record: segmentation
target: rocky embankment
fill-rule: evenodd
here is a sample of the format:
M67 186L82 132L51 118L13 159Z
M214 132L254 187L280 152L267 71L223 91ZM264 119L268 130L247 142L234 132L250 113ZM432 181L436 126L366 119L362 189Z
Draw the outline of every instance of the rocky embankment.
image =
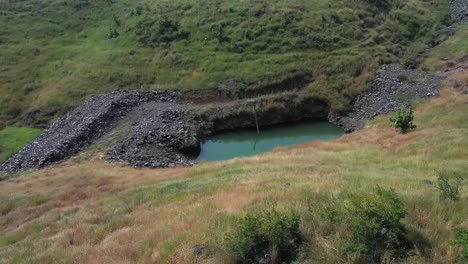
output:
M141 167L152 167L154 168L178 166L176 165L188 166L193 164L191 157L198 155L200 146L197 136L197 127L190 112L192 107L184 103L164 102L152 101L134 108L125 119L130 122L130 130L127 136L113 147L106 155L106 159L112 161L122 161L132 166Z
M425 73L421 71L406 69L398 65L388 65L383 67L374 79L370 89L366 92L358 96L353 102L351 111L347 113L339 113L330 111L329 117L329 121L336 124L341 127L347 132L351 132L363 127L367 121L372 119L380 115L387 114L410 106L413 99L431 97L437 95L442 83L443 78Z
M139 106L160 104L159 108L152 110L132 127L130 138L118 143L113 151L108 155L111 159L127 161L131 164L140 165L127 154L132 152L136 155L144 156L144 151L147 143L141 143L146 139L151 139L158 144L163 144L165 139L170 141L170 137L176 134L180 136L181 133L191 139L184 141L186 143L192 140L188 132L181 131L187 127L184 118L180 118L176 126L168 128L164 126L157 130L146 124L153 114L157 122L166 123L178 120L173 117L185 115L186 107L181 102L180 96L177 92L163 91L117 91L97 96L85 101L82 105L65 115L31 143L27 145L18 153L0 166L0 171L11 173L30 168L40 168L72 156L89 145L112 129L118 121L125 117ZM158 157L164 159L178 160L173 157L163 157L168 152L161 152ZM141 164L151 166L157 164L151 160ZM153 133L157 133L159 139L153 138ZM121 149L124 145L129 148L124 151Z

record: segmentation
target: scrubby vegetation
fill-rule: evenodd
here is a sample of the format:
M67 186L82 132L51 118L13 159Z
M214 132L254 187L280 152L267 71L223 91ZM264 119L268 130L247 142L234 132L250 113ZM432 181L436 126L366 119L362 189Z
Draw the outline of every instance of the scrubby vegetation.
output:
M456 246L459 246L461 250L460 261L468 261L468 228L461 228L459 227L454 229L454 239L452 240L452 244Z
M314 81L310 87L310 93L329 101L335 109L345 110L352 97L367 87L366 83L378 65L401 60L410 61L433 42L437 32L448 20L448 2L443 0L427 1L420 0L410 1L327 0L301 1L278 0L270 1L190 1L186 0L160 1L56 0L38 1L26 0L1 3L0 20L0 123L45 127L47 123L91 95L115 89L132 88L158 89L171 88L184 90L209 89L217 86L224 80L234 77L261 82L273 76L288 76L300 70L312 74Z
M463 178L460 174L456 173L449 173L445 171L441 173L440 172L437 182L436 186L439 191L441 199L445 199L458 200L460 199L461 192L463 188Z
M408 214L403 203L394 190L388 190L378 187L369 193L354 193L344 200L342 205L338 202L334 203L332 208L325 208L324 214L332 223L341 224L348 232L344 247L348 251L352 254L355 254L358 261L364 263L378 263L382 262L384 256L392 258L401 258L407 256L408 251L413 248L412 242L407 239L407 231L400 221Z
M392 125L392 127L399 129L401 133L405 133L412 129L416 129L416 125L413 124L414 115L413 117L413 109L411 107L399 110L392 116L389 119Z
M296 259L302 240L299 229L300 221L300 215L296 212L285 213L274 210L260 213L250 213L245 218L240 221L238 229L230 238L230 248L232 252L236 257L239 263L290 263Z

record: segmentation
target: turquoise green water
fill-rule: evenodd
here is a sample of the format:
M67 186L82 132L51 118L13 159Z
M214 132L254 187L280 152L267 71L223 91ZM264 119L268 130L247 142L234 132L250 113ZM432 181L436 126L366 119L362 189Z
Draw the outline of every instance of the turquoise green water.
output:
M202 141L201 152L196 160L214 161L227 160L237 157L250 156L268 151L280 146L286 146L308 142L330 140L340 137L345 133L341 129L334 125L327 122L319 122L307 123L309 122L296 124L279 126L266 129L262 129L258 135L255 129L249 130L243 130L225 133L213 136Z

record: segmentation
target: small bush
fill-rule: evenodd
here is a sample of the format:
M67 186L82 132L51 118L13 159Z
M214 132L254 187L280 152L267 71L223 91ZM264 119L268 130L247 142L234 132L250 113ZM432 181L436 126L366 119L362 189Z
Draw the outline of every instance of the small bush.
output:
M463 186L463 178L459 175L446 175L449 173L445 172L440 174L439 175L437 182L436 187L439 191L439 192L441 199L459 200Z
M353 235L348 246L350 250L359 254L369 255L374 260L380 260L386 250L396 253L405 247L404 236L404 230L400 220L406 216L407 212L401 200L393 190L388 190L378 187L373 194L368 195L362 194L355 194L345 201L344 207L348 223L352 231Z
M452 245L461 247L461 258L465 260L468 260L468 229L466 228L455 228L453 232L454 232L454 239L450 242L452 242Z
M385 255L391 255L392 257L401 258L407 255L408 251L415 246L415 242L410 241L407 231L399 221L405 217L407 213L402 202L395 191L378 187L371 193L357 193L351 194L344 202L342 206L337 203L333 203L334 208L326 208L323 214L325 219L334 221L334 224L341 224L347 233L344 243L344 250L364 262L379 263ZM333 216L330 220L328 216Z
M235 256L238 262L243 263L289 263L293 261L297 258L299 248L302 242L299 230L300 218L299 214L295 212L280 212L274 210L258 214L248 214L245 218L241 220L238 230L231 237L229 246L232 252Z
M390 116L390 121L393 127L400 129L401 133L405 133L412 129L415 129L416 127L413 123L414 116L413 115L413 111L411 107L410 108L402 109L398 111L391 117Z

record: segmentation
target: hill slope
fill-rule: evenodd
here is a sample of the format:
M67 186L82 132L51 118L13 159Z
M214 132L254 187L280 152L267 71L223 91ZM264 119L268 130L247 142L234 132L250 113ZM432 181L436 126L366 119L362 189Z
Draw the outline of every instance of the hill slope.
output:
M40 1L27 0L23 1L2 1L0 18L0 125L18 124L45 128L49 122L92 95L116 89L131 88L197 90L214 88L229 78L240 77L250 81L266 83L301 72L311 74L314 80L309 88L311 94L326 99L337 110L347 109L351 98L366 88L366 82L379 64L402 60L413 65L417 54L444 37L435 33L449 20L448 3L444 0L427 1L419 0L409 1L397 0L386 6L387 1L345 0L334 1L324 0L305 1L297 0L254 1L188 0L161 1L55 0Z
M249 210L268 208L274 200L278 208L294 208L304 215L301 227L311 245L305 249L305 257L324 263L337 263L352 259L341 246L340 233L330 233L329 224L318 217L321 209L333 195L339 196L354 191L365 191L377 185L394 188L402 196L409 213L403 223L419 231L432 247L428 263L454 263L459 255L458 248L450 244L453 227L467 226L466 190L461 201L440 201L433 186L426 183L436 180L438 170L445 168L461 173L468 171L467 154L467 96L448 87L439 98L420 106L416 112L417 131L402 136L389 128L385 117L374 123L370 127L335 142L311 144L277 151L256 157L202 165L195 168L159 170L138 170L113 165L98 161L75 164L71 163L27 174L22 177L0 183L2 206L0 252L1 259L9 264L21 259L23 263L49 263L57 261L73 263L133 262L166 263L230 263L231 259L224 242L234 228L240 216ZM192 247L201 244L207 246L209 255L199 259L192 255ZM409 263L425 263L426 257L417 254L410 258Z
M299 263L342 263L359 262L359 256L347 250L345 243L349 237L348 230L321 217L325 207L336 200L340 205L350 193L358 192L366 196L376 185L395 189L409 214L402 221L421 244L404 259L385 259L392 263L463 263L462 255L468 248L466 244L454 243L455 229L468 230L467 188L462 191L460 200L441 200L434 185L440 172L458 173L466 182L468 167L468 68L462 57L468 53L467 45L460 45L465 39L467 27L462 26L454 37L431 52L428 60L448 63L443 68L449 76L439 97L418 104L415 113L416 130L407 134L400 134L389 127L388 117L384 116L374 121L362 130L335 141L309 144L283 149L255 157L205 164L192 168L179 168L159 170L144 169L140 170L108 164L95 157L90 159L85 153L65 163L42 170L22 174L17 178L0 182L1 215L0 220L0 261L7 263L49 263L53 262L76 263L132 262L149 263L235 263L227 241L237 227L242 216L249 212L276 208L281 211L296 209L301 215L300 230L306 242ZM203 248L201 256L194 255L194 248Z

